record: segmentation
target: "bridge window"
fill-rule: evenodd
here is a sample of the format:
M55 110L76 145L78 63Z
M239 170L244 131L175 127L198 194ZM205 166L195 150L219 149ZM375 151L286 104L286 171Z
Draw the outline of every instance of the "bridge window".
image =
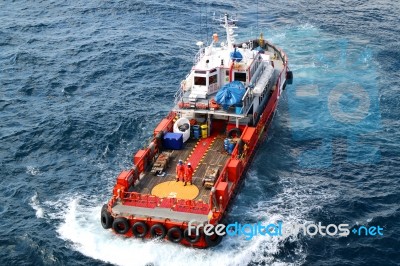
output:
M206 77L202 77L196 76L194 78L194 85L206 86Z
M210 76L209 79L209 84L214 84L218 82L218 80L217 75L212 75L214 76Z
M246 73L236 72L234 74L234 80L245 82L246 82Z

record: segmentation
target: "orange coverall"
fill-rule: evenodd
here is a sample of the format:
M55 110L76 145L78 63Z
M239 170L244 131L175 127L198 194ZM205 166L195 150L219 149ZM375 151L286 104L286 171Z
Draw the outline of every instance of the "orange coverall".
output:
M184 180L185 170L185 166L182 164L178 164L176 167L176 177L177 181L179 180L183 182Z
M185 169L185 183L187 182L191 182L189 183L192 184L193 168L191 166L187 166Z

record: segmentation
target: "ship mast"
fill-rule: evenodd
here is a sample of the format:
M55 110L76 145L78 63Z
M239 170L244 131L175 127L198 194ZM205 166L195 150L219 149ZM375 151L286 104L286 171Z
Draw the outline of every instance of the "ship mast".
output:
M232 18L229 18L227 13L226 15L225 13L223 20L223 26L226 30L227 40L227 46L228 50L232 50L233 48L233 43L235 43L234 34L234 29L237 28L235 22L236 24L237 20ZM221 21L222 23L222 18Z

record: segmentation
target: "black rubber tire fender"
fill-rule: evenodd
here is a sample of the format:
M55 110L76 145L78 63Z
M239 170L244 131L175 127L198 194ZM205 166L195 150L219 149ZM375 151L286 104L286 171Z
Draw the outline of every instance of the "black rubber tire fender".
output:
M140 238L144 238L146 235L148 231L148 227L146 223L141 221L139 221L135 223L134 224L132 227L132 232L135 237Z
M291 85L293 82L293 73L292 71L288 71L286 74L286 76L287 84Z
M228 136L230 138L234 137L233 136L233 133L236 133L236 136L239 137L240 137L242 133L240 129L238 128L234 128L230 130L229 129Z
M104 210L101 213L101 224L104 229L108 229L112 227L113 221L114 220L110 213L108 211Z
M157 223L153 225L150 230L150 234L152 238L158 238L162 239L166 236L167 232L164 226L160 223ZM158 231L162 233L160 233L156 232Z
M206 235L205 236L205 241L208 247L213 247L219 245L222 240L223 236L217 235L218 234L214 234L210 236Z
M114 231L118 234L126 234L129 230L130 228L129 223L127 219L123 217L117 217L113 222L112 227Z
M178 243L182 240L183 236L182 230L178 227L177 228L176 226L169 229L167 234L168 238L171 242ZM176 238L175 234L179 235Z
M187 227L184 231L183 236L184 234L184 239L190 243L193 244L197 243L200 240L201 236L201 232L199 232L199 235L196 235L196 229L192 230L191 235L190 237L189 234L189 230ZM194 233L194 238L193 236Z

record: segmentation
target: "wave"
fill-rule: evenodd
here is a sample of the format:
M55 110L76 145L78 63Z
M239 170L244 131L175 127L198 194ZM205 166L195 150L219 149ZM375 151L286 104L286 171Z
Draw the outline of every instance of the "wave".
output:
M38 198L38 194L36 192L32 197L30 202L30 206L37 212L35 213L37 218L44 218L44 210L40 205Z

